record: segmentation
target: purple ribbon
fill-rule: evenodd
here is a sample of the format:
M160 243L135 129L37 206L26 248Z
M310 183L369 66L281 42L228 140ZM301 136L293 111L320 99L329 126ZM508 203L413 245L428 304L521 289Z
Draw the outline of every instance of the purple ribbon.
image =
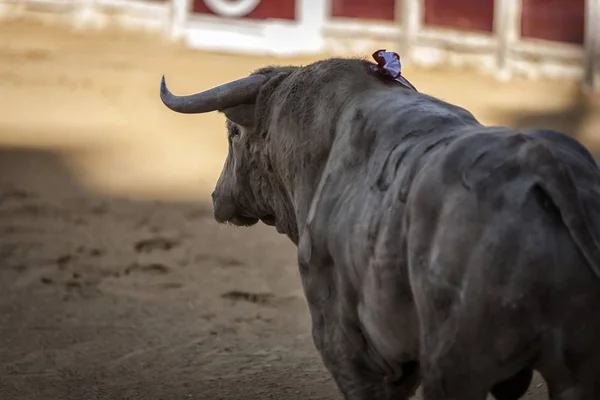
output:
M417 91L417 90L407 79L402 76L400 58L398 54L394 52L388 52L383 49L375 52L372 56L378 64L377 66L372 65L371 68L374 72L378 72L383 75L389 77L410 89Z

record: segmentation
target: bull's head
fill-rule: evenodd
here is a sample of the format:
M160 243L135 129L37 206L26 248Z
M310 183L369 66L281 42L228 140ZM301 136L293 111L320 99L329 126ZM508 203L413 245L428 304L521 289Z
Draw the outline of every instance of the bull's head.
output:
M268 139L255 122L256 100L261 90L273 75L274 71L262 73L258 72L247 77L230 82L199 93L185 96L174 96L167 88L164 77L161 84L161 99L168 108L177 112L190 114L217 111L224 113L227 118L227 128L229 148L227 157L222 171L212 195L215 219L221 223L229 223L239 226L252 226L260 220L267 224L276 226L281 233L287 233L289 221L279 221L288 214L283 208L280 199L284 196L271 167L269 157L269 151L265 143Z
M399 81L400 67L387 52L379 67L361 59L328 59L304 66L287 66L265 67L248 76L199 93L185 96L175 96L167 88L163 78L161 88L161 99L168 108L177 112L190 114L218 111L226 115L229 147L228 155L213 194L214 215L216 220L242 226L250 226L261 220L297 242L299 229L306 219L314 194L334 140L337 122L345 110L353 108L347 106L349 99L356 99L397 82L411 88L408 84Z

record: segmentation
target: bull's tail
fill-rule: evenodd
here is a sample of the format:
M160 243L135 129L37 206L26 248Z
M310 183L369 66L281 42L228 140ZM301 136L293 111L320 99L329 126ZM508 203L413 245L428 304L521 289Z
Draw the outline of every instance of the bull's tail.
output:
M520 155L520 163L540 178L539 185L547 194L558 208L562 221L566 226L572 238L586 259L595 274L600 278L600 248L599 243L595 236L587 213L572 176L562 161L539 139L527 140Z

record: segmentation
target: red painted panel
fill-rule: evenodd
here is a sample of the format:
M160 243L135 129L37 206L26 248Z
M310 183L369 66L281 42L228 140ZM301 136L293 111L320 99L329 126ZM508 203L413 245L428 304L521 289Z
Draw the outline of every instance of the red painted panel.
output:
M585 0L523 0L522 7L523 12L522 17L521 32L523 37L542 39L554 41L581 44L584 39Z
M331 0L331 13L332 17L352 18L382 20L389 20L393 21L395 18L395 0Z
M292 20L295 20L295 14L296 0L261 0L255 9L244 18L263 20L272 18ZM203 0L193 0L192 11L196 13L216 15L206 5Z
M438 26L473 31L493 32L494 4L494 0L425 0L425 16L424 21L426 25Z

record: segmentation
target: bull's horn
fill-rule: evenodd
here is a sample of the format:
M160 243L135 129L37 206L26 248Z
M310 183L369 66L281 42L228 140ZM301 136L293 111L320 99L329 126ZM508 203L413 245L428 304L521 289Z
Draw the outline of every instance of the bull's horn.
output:
M202 113L221 110L241 104L252 102L256 97L260 89L267 79L265 75L252 75L213 88L199 93L183 96L177 96L172 94L167 88L164 76L162 76L160 97L163 102L169 109L181 113Z

